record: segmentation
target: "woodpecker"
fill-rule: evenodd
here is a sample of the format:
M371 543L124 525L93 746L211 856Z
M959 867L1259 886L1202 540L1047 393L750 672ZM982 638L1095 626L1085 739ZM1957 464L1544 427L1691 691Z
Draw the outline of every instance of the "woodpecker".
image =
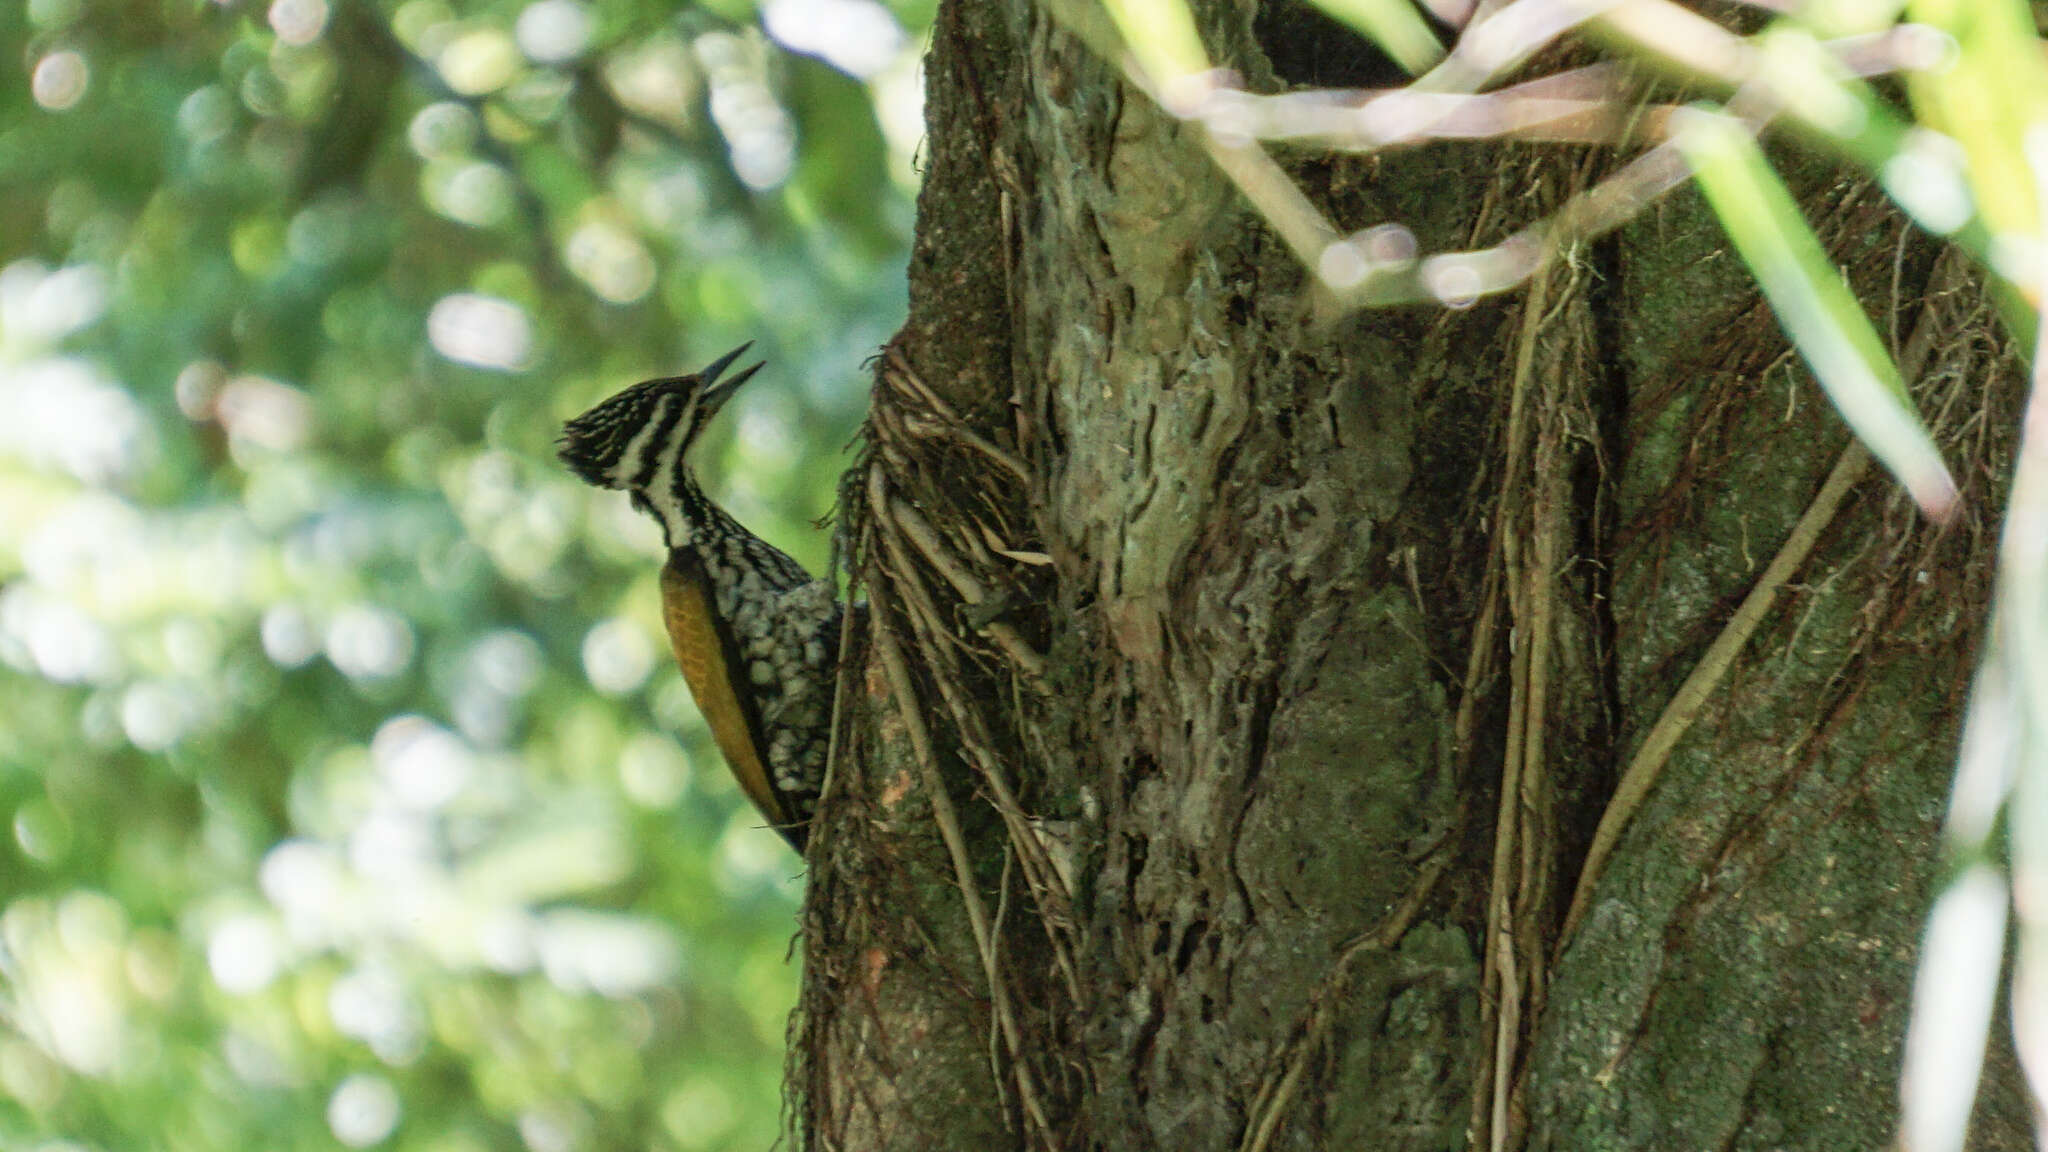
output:
M828 746L842 609L830 579L813 579L797 561L754 535L704 494L685 460L692 443L726 402L762 365L758 363L720 381L727 369L752 345L747 343L694 374L650 380L631 386L567 423L558 445L559 457L581 478L594 486L627 491L634 506L660 523L668 552L660 583L664 620L678 664L717 744L746 796L799 853L804 849L809 819L822 786Z

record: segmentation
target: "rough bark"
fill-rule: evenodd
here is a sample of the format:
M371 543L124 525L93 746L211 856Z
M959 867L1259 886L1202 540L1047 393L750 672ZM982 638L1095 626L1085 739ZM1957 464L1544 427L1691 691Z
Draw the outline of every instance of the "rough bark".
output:
M1309 1149L1878 1147L1890 1138L1899 1041L1958 719L1988 590L1990 515L2002 493L2019 379L1977 284L1856 181L1801 171L1807 208L1875 317L1892 324L1969 504L1946 529L1922 522L1875 468L1863 471L1819 533L1689 725L1564 933L1593 833L1624 771L1824 486L1848 440L1695 197L1678 193L1615 236L1582 246L1523 293L1456 313L1421 308L1324 318L1302 272L1192 138L1033 0L944 4L929 70L931 131L909 323L879 366L869 457L845 491L855 576L867 593L807 905L805 1008L792 1035L798 1129L815 1148ZM1341 161L1294 155L1289 171L1341 227L1401 220L1429 250L1488 244L1553 208L1608 162L1593 152L1470 146ZM1209 49L1259 90L1330 81L1297 21L1221 2L1201 5ZM2009 1058L1995 1058L1975 1134L1982 1147L2018 1146L2029 1130Z

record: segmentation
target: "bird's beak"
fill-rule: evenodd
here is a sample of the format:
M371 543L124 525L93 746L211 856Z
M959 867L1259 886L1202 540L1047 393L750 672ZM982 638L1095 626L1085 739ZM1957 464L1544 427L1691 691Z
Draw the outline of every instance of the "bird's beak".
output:
M719 379L726 369L751 347L751 341L740 346L703 369L701 373L703 391L699 399L699 407L705 419L719 411L737 390L764 365L758 362L720 384Z

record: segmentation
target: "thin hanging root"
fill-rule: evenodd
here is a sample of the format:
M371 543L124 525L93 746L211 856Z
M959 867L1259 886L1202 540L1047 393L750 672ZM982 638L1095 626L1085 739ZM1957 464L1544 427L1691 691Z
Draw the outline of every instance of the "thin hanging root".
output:
M1529 797L1541 792L1549 654L1552 625L1551 571L1557 554L1555 517L1545 517L1546 500L1529 494L1540 483L1543 460L1531 461L1532 449L1541 454L1556 448L1547 399L1537 396L1536 352L1540 334L1559 315L1575 286L1564 284L1555 307L1550 302L1553 273L1533 276L1524 304L1514 364L1500 502L1494 519L1496 548L1515 638L1510 657L1510 700L1489 884L1482 983L1482 1028L1494 1041L1477 1070L1472 1098L1472 1133L1487 1132L1489 1149L1499 1152L1507 1146L1511 1127L1513 1085L1525 1006L1523 979L1532 977L1541 956L1515 956L1518 942L1530 935L1521 922L1531 915L1529 874L1538 846L1529 842L1537 832L1527 825ZM1534 562L1524 556L1522 534L1528 527L1536 537Z
M954 409L924 383L899 350L892 345L885 352L885 370L880 377L902 391L912 393L947 425L947 433L987 457L1028 485L1032 480L1029 468L1022 460L979 435L962 420Z
M886 508L887 513L932 567L951 584L970 610L985 607L991 598L987 588L952 555L929 522L906 501L899 498L890 501ZM981 628L1033 682L1042 682L1045 672L1045 657L1030 646L1013 626L1001 621L993 621Z
M820 784L819 810L823 811L834 795L833 787L844 744L844 738L849 718L845 703L848 698L847 682L850 677L853 628L857 613L852 610L842 612L838 651L841 655L835 672L833 697L825 771ZM813 833L830 827L832 822L813 819Z
M886 617L887 604L878 588L870 610L870 629L878 656L884 668L940 833L950 856L982 964L994 1014L1009 1051L1011 1067L1024 1111L1048 1148L1053 1147L1053 1131L1043 1111L1034 1079L1024 1058L1022 1040L996 956L989 915L973 879L973 873L959 821L941 777L902 653Z
M1365 955L1386 951L1398 944L1430 898L1454 856L1447 847L1440 846L1423 864L1405 896L1379 926L1349 942L1310 998L1305 1016L1298 1024L1277 1068L1266 1077L1251 1104L1240 1152L1266 1152L1305 1076L1311 1056L1323 1042L1334 1022L1332 1006L1341 1000L1349 978L1351 965Z
M902 638L915 649L952 720L960 755L976 769L983 791L1001 817L1045 926L1056 964L1070 996L1079 1002L1079 979L1070 944L1058 925L1070 923L1071 898L1002 772L1000 760L991 749L985 727L959 689L963 679L959 653L969 650L949 627L906 541L913 539L893 512L908 505L891 493L887 478L878 466L869 471L866 484L869 506L880 514L870 519L870 557L909 630ZM994 1037L1006 1047L1020 1096L1049 1148L1052 1143L1033 1075L1027 1066L1007 988L996 983L1001 964L994 926L983 913L978 920L977 941L985 940L983 963L989 974L998 1026ZM947 842L958 872L967 856L956 813L947 802L940 830L952 829ZM919 767L929 773L928 787L939 788L936 763ZM893 657L901 667L902 649L891 631ZM899 684L898 669L889 670L892 685ZM946 552L945 557L966 576L965 569ZM963 878L963 893L976 896ZM899 682L908 683L906 667ZM970 898L970 912L980 901ZM880 621L881 607L871 610ZM921 720L912 734L924 730ZM931 747L928 733L922 747Z
M1627 824L1649 794L1675 746L1696 719L1774 603L1778 593L1810 555L1824 529L1831 523L1849 492L1867 471L1871 458L1859 443L1852 442L1841 454L1821 488L1755 585L1658 717L1621 778L1597 828L1579 876L1559 940L1569 940L1587 911L1592 891Z
M1826 527L1832 522L1851 489L1867 473L1872 457L1854 440L1841 453L1823 485L1744 600L1660 714L1622 776L1598 826L1581 870L1559 939L1560 946L1571 938L1589 908L1591 895L1623 831L1650 792L1673 751L1761 623L1782 588L1809 557ZM1936 336L1936 309L1945 291L1931 292L1898 359L1902 375L1909 383L1918 379L1926 367ZM1942 252L1929 283L1957 285L1965 274L1953 247Z
M1000 761L991 749L983 726L959 693L960 671L950 647L958 642L945 631L939 612L900 543L887 532L883 533L884 565L902 598L925 661L934 674L933 681L954 722L964 755L974 764L1024 868L1026 880L1046 922L1057 965L1076 1003L1080 998L1078 974L1068 942L1053 926L1053 918L1065 923L1071 906L1070 892L1052 864L1039 837L1000 770ZM877 501L887 494L878 480L871 487Z
M1404 897L1379 926L1349 942L1313 994L1275 1068L1262 1083L1249 1108L1249 1118L1239 1152L1266 1152L1303 1080L1310 1057L1324 1040L1334 1021L1330 1007L1341 999L1350 977L1351 966L1363 956L1390 950L1401 941L1435 890L1454 857L1448 832L1437 839ZM1500 612L1499 559L1497 550L1490 559L1482 592L1483 605L1474 628L1454 731L1456 772L1469 768L1483 686L1492 675ZM1452 830L1462 825L1467 811L1462 802L1446 827Z

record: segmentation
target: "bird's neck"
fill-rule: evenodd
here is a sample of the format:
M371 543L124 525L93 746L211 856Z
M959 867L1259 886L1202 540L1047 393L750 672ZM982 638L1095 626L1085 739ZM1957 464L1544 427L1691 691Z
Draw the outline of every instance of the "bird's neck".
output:
M651 510L661 525L667 547L671 550L699 550L708 540L728 537L745 531L732 517L708 497L685 465L674 470L672 483L651 487L646 496Z
M677 461L664 466L643 494L648 507L661 526L667 547L671 550L690 548L703 537L710 502L685 464Z

